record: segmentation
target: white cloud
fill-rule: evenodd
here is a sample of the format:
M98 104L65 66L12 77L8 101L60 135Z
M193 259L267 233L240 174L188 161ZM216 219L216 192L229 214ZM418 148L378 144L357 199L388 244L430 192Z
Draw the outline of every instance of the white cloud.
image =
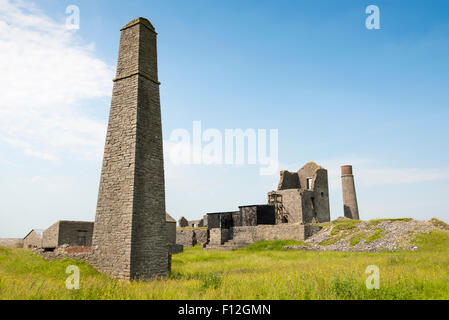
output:
M330 187L337 189L341 188L341 175L340 166L348 164L353 165L354 172L356 183L358 187L369 187L387 185L409 184L433 181L449 180L449 168L397 168L389 167L376 160L357 158L353 158L347 157L340 160L331 160L323 161L319 163L328 169L329 177Z
M65 28L65 22L58 23L38 10L34 5L23 1L0 0L0 85L2 92L0 99L0 137L2 141L22 149L25 154L52 161L58 160L61 152L68 151L76 156L86 158L98 157L102 152L106 127L105 121L92 119L81 111L80 104L89 100L107 97L111 92L113 69L92 55L94 44L80 44L74 32Z

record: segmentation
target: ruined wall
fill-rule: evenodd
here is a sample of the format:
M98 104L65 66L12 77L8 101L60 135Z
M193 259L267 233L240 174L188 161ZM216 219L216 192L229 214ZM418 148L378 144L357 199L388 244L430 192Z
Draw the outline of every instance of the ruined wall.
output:
M271 197L272 199L272 195L276 195L278 199L282 199L282 209L283 213L287 215L288 219L288 223L297 223L302 222L302 206L300 189L287 189L285 190L281 190L270 192L268 196L270 200ZM282 223L278 219L277 223Z
M59 230L59 221L52 225L43 232L42 243L42 247L45 248L55 248L58 246Z
M237 227L233 228L233 240L238 241L250 243L263 240L304 240L304 226L299 224L286 224L282 225L266 225L247 227Z
M201 224L202 224L201 220L189 220L188 225L190 227L201 227L200 223Z
M235 219L236 215L240 214L240 211L234 211L232 212L226 212L212 213L208 214L208 216L207 221L208 221L207 225L208 229L219 228L229 228L233 226L233 219Z
M195 229L195 235L196 243L201 245L207 242L208 240L208 230L206 229Z
M94 226L94 222L69 221L60 221L59 227L59 231L58 246L62 245L67 244L71 246L91 246Z
M51 226L43 232L42 241L42 248L55 248L66 244L72 246L92 246L92 241L94 226L94 222L72 221L58 221Z
M307 179L312 178L312 189L308 190L304 189L302 192L302 215L303 223L309 223L316 222L314 223L330 222L330 216L329 195L328 186L328 175L327 170L313 163L309 163L301 169L298 173L301 185L307 186Z
M240 211L233 214L233 226L254 226L262 224L275 224L275 217L274 206L270 205L254 205L250 206L239 206Z
M176 231L176 243L185 247L192 247L193 245L193 231L188 229L178 228Z
M156 32L148 20L141 18L132 21L122 28L116 77L114 83L100 184L93 241L95 255L95 265L99 270L116 278L129 279L147 279L156 276L166 276L168 268L168 248L166 228L165 195L160 101L157 68Z
M207 234L208 230L206 229L190 229L178 228L176 231L176 243L185 247L191 247L197 244L201 244L201 245L207 242L208 238L207 239Z
M302 241L308 238L315 233L319 231L322 227L315 225L303 225L296 223L298 224L267 225L236 227L231 229L233 241L238 242L251 243L264 240L293 240Z
M176 226L176 222L168 222L167 220L166 224L166 228L167 228L166 232L167 234L167 238L168 244L176 244L177 230Z
M182 217L181 217L178 222L179 223L179 227L188 227L189 222L188 221L186 218Z
M280 181L278 185L278 190L293 189L297 189L301 188L301 186L297 172L291 172L284 170L280 172Z
M209 244L212 245L221 245L225 243L227 241L231 239L231 233L230 229L226 229L214 228L209 230Z
M233 216L233 226L253 226L257 225L257 206L243 206L239 207L240 211Z
M24 247L23 239L17 238L4 238L0 239L0 246L12 248L20 248Z

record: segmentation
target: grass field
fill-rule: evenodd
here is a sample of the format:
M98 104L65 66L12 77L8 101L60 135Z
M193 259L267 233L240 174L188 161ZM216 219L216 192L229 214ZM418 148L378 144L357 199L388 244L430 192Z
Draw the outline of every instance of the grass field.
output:
M117 281L100 274L87 264L74 260L67 260L48 262L31 252L21 249L12 249L0 248L0 299L449 299L449 234L440 230L419 236L415 241L421 250L415 252L363 253L336 252L284 251L281 246L296 243L292 241L260 242L236 251L204 251L198 247L189 249L173 257L172 274L167 279L144 282L131 282ZM65 281L68 276L65 272L68 265L75 265L80 268L81 282L79 290L69 290L65 288ZM366 277L365 271L368 265L377 265L380 270L380 290L368 290L365 285Z

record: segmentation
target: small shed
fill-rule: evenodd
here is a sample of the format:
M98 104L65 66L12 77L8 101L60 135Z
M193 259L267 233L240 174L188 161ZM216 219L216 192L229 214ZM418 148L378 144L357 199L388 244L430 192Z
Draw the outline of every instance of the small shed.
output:
M23 239L23 247L26 248L30 249L35 248L42 248L43 230L41 229L32 229Z

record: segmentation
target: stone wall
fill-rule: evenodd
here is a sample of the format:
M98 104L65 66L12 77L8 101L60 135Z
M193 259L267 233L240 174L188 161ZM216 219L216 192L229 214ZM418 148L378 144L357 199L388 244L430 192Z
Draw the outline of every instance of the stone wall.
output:
M301 241L305 239L304 234L304 225L296 224L287 224L283 225L265 225L245 227L236 227L232 229L233 237L233 241L238 241L250 243L263 240L296 240Z
M3 238L1 239L0 240L0 246L12 248L21 248L24 246L23 241L23 239L17 238Z
M231 239L231 229L212 228L214 229L209 229L209 244L213 246L217 246L222 245L227 241Z
M43 232L42 241L42 247L48 249L55 248L63 245L78 246L90 247L92 245L92 241L94 226L94 222L74 221L58 221L51 226Z
M201 244L201 245L207 242L207 234L208 230L206 229L200 229L182 228L178 228L176 231L176 243L185 247L191 247L197 244Z
M196 229L194 230L195 234L196 244L201 244L201 245L205 244L208 240L208 238L207 233L208 235L207 229Z
M52 225L43 232L42 245L43 248L55 248L58 246L59 230L59 221Z
M209 213L207 219L207 228L209 229L218 228L222 228L227 229L233 226L234 222L233 221L240 213L240 211L234 211L230 212L225 212Z
M292 240L303 241L319 231L321 227L317 225L289 224L283 224L281 225L263 225L253 226L235 227L231 229L232 237L232 241L239 242L252 243L257 241L268 240Z
M176 244L176 240L177 234L176 230L177 230L176 226L176 222L168 222L167 220L166 225L167 231L167 238L168 244Z
M94 226L94 222L72 221L59 221L59 235L57 243L58 247L65 244L72 246L79 246L90 247L92 244L92 239Z
M299 180L298 173L296 172L290 172L286 170L284 170L280 172L280 181L278 185L278 190L293 189L297 189L301 188L300 182Z
M288 219L288 223L298 223L302 222L302 210L301 189L286 189L284 190L279 190L268 193L269 201L275 197L282 203L282 207L283 213L287 215ZM277 223L281 223L282 221L277 220Z
M187 219L185 217L181 217L178 222L179 223L179 227L188 227L189 223Z

